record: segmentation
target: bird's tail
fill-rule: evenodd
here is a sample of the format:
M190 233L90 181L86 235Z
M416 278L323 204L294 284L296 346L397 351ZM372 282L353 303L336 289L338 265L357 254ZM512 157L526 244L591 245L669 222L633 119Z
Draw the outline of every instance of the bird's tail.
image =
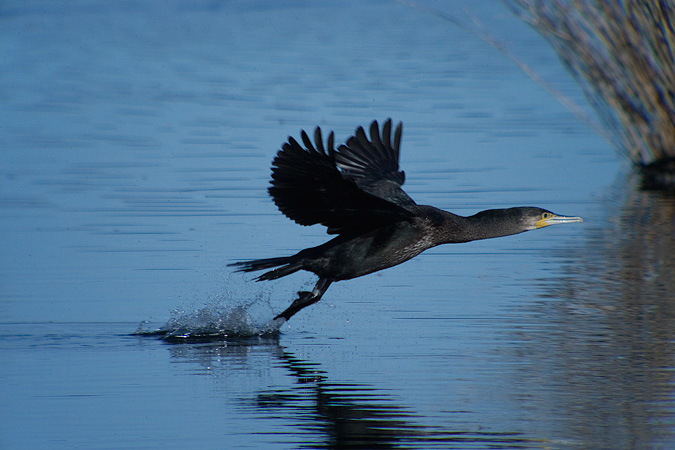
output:
M254 260L237 262L229 265L230 266L237 267L236 271L241 272L250 272L277 267L275 269L265 273L256 278L256 281L271 280L286 276L302 269L302 264L293 257L280 257L276 258L271 258Z

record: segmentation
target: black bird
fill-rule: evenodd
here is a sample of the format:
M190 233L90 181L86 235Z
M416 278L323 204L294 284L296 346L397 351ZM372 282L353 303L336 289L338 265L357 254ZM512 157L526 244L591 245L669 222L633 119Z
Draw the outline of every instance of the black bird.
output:
M401 188L404 182L404 172L399 170L399 157L402 123L397 125L392 141L390 118L383 124L381 136L377 121L372 121L369 140L361 126L338 150L333 149L334 133L330 134L325 148L319 126L314 132L314 145L305 132L301 132L303 146L290 136L273 161L271 186L268 191L280 211L300 225L320 224L327 227L327 233L338 235L324 244L303 250L292 256L238 262L230 265L238 267L238 271L248 272L275 268L257 277L257 281L276 279L303 270L315 273L320 278L312 291L299 291L299 297L284 311L274 318L287 320L303 308L319 301L332 282L355 278L403 263L430 248L441 244L466 242L511 235L555 224L582 221L580 217L565 217L537 207L521 207L488 210L464 217L429 206L416 204Z

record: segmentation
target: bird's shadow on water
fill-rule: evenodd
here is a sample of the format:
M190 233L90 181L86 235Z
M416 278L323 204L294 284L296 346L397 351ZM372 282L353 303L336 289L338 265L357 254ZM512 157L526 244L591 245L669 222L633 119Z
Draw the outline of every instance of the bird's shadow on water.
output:
M547 448L544 441L529 438L522 433L506 431L483 431L479 424L464 430L425 425L425 417L398 403L394 395L377 387L351 381L335 381L320 364L299 358L279 343L279 332L250 336L235 335L225 336L193 335L189 338L165 337L156 329L154 334L142 333L138 336L161 338L168 346L170 357L178 362L191 364L219 379L227 379L232 365L253 371L260 369L256 362L247 360L263 353L274 362L266 365L274 370L281 369L291 381L288 386L270 386L238 400L242 408L257 411L267 417L283 420L286 428L276 434L278 442L286 442L290 439L297 443L297 448L326 449L424 448L430 446L436 448L507 448L530 449Z
M134 335L143 339L156 339L166 343L171 358L179 362L195 365L198 372L203 371L218 379L227 379L232 366L253 372L260 370L259 359L253 362L254 356L264 354L274 362L265 364L273 370L281 369L291 381L287 387L264 387L251 396L239 399L243 408L261 412L269 417L285 419L286 429L278 434L279 442L287 442L289 437L299 441L298 448L314 448L366 449L441 446L445 448L488 447L530 449L547 447L543 441L529 438L520 432L502 431L484 431L480 424L464 430L425 425L425 417L398 403L393 395L374 386L352 381L334 381L320 364L299 358L280 344L279 327L286 321L278 320L257 325L247 310L250 305L228 306L216 302L194 311L175 311L172 318L160 328L145 330L143 322ZM456 411L463 414L468 411Z

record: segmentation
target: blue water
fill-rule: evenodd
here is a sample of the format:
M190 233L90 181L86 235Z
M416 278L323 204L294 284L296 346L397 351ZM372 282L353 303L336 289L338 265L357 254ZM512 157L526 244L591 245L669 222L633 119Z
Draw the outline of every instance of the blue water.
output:
M611 148L503 55L469 32L428 11L392 1L362 2L92 2L3 2L0 11L0 449L183 448L587 448L602 449L671 448L675 446L674 337L675 204L671 197L639 191L628 169ZM323 299L280 327L268 321L290 304L296 291L311 287L316 277L306 273L258 284L248 274L234 274L226 265L237 260L287 255L327 240L323 228L302 228L280 214L266 194L271 158L287 137L319 125L342 142L359 126L389 117L404 123L402 166L407 176L405 188L416 201L464 214L495 207L534 205L584 218L584 223L554 227L495 240L435 248L398 267L332 286ZM421 4L441 9L476 31L474 20L565 94L589 111L582 94L544 41L496 1ZM161 329L176 339L133 334ZM221 335L216 339L187 339L199 333Z

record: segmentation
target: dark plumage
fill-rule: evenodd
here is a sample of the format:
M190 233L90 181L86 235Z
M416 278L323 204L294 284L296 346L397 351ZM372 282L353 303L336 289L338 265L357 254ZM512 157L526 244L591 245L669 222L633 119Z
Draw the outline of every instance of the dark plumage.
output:
M303 250L293 256L237 262L232 265L245 272L273 269L259 276L256 281L277 279L303 269L319 275L319 280L311 292L301 291L292 305L274 319L288 319L304 307L319 301L332 282L354 278L400 264L437 245L506 236L558 223L580 222L582 218L559 216L542 208L530 207L486 210L469 217L460 216L430 206L418 205L401 189L405 179L404 172L398 169L402 124L398 123L392 140L391 132L392 122L389 118L383 125L381 136L376 120L371 123L369 140L361 126L338 150L333 149L334 136L331 131L325 148L320 128L316 127L313 144L305 132L301 132L303 146L290 136L272 162L272 178L269 192L280 211L300 225L326 225L328 234L338 234L335 238L319 246Z

